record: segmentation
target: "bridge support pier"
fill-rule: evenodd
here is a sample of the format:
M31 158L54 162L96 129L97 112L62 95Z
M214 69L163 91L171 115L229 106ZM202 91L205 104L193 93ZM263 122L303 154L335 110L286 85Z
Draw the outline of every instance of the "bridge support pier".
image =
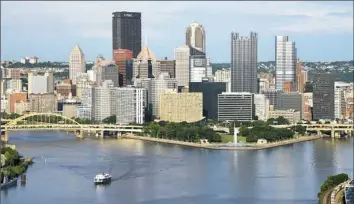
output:
M331 138L335 138L335 132L333 128L331 130Z
M117 138L118 140L121 136L121 132L117 132L116 136L117 134Z
M322 132L319 130L317 130L317 135L322 137Z
M6 130L5 129L4 134L2 137L3 137L3 142L7 143L8 141L8 131Z
M76 137L79 139L84 139L84 137L83 130L78 131L80 132L76 132Z
M105 138L104 137L104 130L102 130L100 136L101 139Z

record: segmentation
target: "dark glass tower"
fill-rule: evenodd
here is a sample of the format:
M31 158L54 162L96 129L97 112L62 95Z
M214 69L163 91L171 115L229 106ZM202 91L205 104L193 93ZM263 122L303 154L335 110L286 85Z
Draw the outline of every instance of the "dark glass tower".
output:
M141 50L141 12L127 12L114 12L112 18L112 32L113 30L112 36L113 50L120 49L127 49L133 51L133 58L137 57Z
M328 73L319 73L314 75L313 80L313 119L316 120L322 119L333 120L334 118L334 80L332 75Z

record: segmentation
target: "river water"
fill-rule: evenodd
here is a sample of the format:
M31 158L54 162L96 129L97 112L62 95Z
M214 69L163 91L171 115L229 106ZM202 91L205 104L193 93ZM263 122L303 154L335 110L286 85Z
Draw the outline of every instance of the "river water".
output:
M233 203L248 204L291 204L295 203L304 204L317 204L317 193L321 185L328 175L344 172L353 177L353 140L334 141L330 140L319 140L295 144L266 150L248 151L225 151L191 148L174 145L140 141L136 140L108 140L86 139L82 141L76 140L74 136L60 132L11 132L9 136L10 140L24 156L35 157L35 164L28 169L26 185L14 187L1 192L1 203L6 204L100 204L132 204L136 203L149 204L186 204L190 203L213 204ZM114 178L111 184L103 187L94 187L92 178L101 171L110 172Z

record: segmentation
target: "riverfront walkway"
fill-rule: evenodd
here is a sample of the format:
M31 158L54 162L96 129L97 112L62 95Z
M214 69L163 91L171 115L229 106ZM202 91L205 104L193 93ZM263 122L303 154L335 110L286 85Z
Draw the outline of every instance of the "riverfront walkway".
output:
M308 141L319 139L322 137L320 136L304 136L294 139L286 140L272 143L262 144L245 144L249 146L223 146L215 144L204 144L188 142L173 140L158 138L141 136L137 136L129 133L121 137L123 138L136 139L148 141L159 142L164 143L181 145L185 146L201 148L220 150L258 150L272 148L291 144ZM223 144L226 145L228 144Z

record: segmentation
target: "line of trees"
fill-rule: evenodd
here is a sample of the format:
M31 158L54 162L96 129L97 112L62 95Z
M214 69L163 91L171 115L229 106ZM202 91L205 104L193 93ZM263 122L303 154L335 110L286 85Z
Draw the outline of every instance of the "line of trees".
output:
M1 168L0 177L1 183L3 183L4 177L7 176L9 180L10 180L17 177L26 171L30 163L27 162L23 160L23 159L16 150L9 147L3 147L1 150L1 154L5 156L5 166Z
M175 140L193 142L200 142L200 139L208 139L209 142L221 142L221 138L219 134L218 134L212 129L203 125L197 124L193 124L185 122L177 123L161 121L159 122L151 122L144 125L144 134L148 134L152 137L159 138Z

